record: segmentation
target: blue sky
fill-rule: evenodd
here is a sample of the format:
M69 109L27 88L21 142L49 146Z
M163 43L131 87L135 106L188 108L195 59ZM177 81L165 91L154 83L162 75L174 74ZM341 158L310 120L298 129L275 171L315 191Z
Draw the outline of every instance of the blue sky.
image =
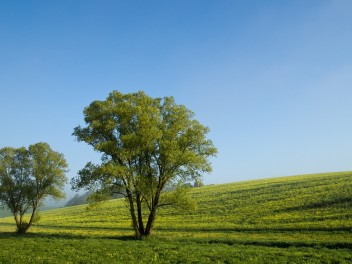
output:
M259 178L322 172L352 170L352 113L351 109L352 87L352 0L314 1L224 1L189 0L183 1L0 1L0 105L1 117L0 146L25 146L41 141L47 142L56 150L64 154L70 166L70 178L90 160L99 161L99 156L83 143L77 143L72 135L74 127L83 123L83 108L94 100L104 100L113 89L126 93L142 90L152 97L174 96L178 104L184 104L196 114L196 118L211 129L209 136L219 151L218 157L212 160L214 173L204 176L205 184L233 182Z

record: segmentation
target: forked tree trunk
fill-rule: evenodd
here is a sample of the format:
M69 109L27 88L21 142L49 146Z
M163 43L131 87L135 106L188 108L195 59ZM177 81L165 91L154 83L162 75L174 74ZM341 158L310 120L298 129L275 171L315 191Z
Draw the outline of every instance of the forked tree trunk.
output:
M24 224L17 226L17 234L21 234L19 235L24 234L26 233L26 225L22 225Z
M147 223L145 227L144 226L143 216L142 211L142 201L140 195L136 194L135 201L132 192L126 189L127 197L129 204L130 208L130 212L132 220L132 225L134 229L136 239L141 239L150 235L152 231L156 217L156 210L158 205L160 194L160 192L157 193L154 198L153 201Z
M24 222L23 220L23 216L21 213L19 221L17 215L14 217L16 222L17 230L17 234L23 234L27 233L27 232L32 225L34 220L36 211L36 207L33 207L33 208L32 212L31 217L28 223Z
M17 234L25 234L26 232L26 225L23 221L23 217L21 214L20 219L16 224L17 226Z
M21 214L19 219L17 214L14 214L14 218L16 223L16 230L17 234L22 234L24 233L23 230L22 218Z

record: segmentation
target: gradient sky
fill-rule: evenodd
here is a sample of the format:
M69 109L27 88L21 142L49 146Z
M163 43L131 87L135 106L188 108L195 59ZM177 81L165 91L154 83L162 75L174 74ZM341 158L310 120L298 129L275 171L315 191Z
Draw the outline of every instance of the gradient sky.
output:
M0 107L1 115L0 146L21 147L41 141L49 143L52 148L64 154L70 166L70 178L89 161L99 161L99 157L86 143L77 143L71 135L75 126L83 123L83 110L92 100L104 100L113 89L126 93L143 90L152 97L174 96L177 103L185 105L195 113L198 120L211 129L209 135L220 152L213 160L213 174L203 176L206 184L226 183L259 178L311 173L352 170L352 0L325 1L321 0L269 1L224 0L214 1L199 0L153 1L17 1L2 0L0 4Z

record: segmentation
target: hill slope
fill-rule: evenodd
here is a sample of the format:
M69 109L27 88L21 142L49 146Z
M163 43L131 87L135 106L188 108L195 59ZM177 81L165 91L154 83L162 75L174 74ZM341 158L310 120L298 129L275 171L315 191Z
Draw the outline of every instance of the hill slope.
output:
M296 254L299 250L292 251L291 248L309 248L313 251L317 249L317 259L338 256L338 260L352 260L352 244L351 239L352 225L352 172L341 172L266 179L236 183L199 187L191 190L192 195L198 203L198 209L191 212L178 212L168 209L159 212L156 222L153 238L157 248L161 240L165 243L180 243L184 246L212 245L217 249L215 245L230 246L244 245L249 246L265 255L258 247L290 249L279 254ZM77 206L46 211L42 213L41 221L31 229L31 234L42 237L47 237L99 239L110 238L124 239L133 234L127 208L122 198L108 202L98 207L86 211L86 206ZM0 231L10 232L14 230L14 220L10 217L0 219ZM326 255L320 252L317 248L326 248ZM241 254L247 250L241 248ZM229 252L235 248L228 248ZM291 251L296 253L286 253Z
M352 226L352 172L333 173L306 175L267 179L218 185L205 186L192 189L191 193L199 206L194 212L176 212L170 209L160 210L155 228L156 233L166 230L189 231L193 229L207 231L293 230L316 230L327 231L350 230ZM104 229L112 230L116 229L118 234L131 234L129 215L123 199L109 201L102 205L90 210L84 205L45 211L41 212L41 220L32 232L41 232L41 230L57 232L67 232L65 231L92 229L89 233L104 236ZM1 220L0 224L12 223L12 217Z

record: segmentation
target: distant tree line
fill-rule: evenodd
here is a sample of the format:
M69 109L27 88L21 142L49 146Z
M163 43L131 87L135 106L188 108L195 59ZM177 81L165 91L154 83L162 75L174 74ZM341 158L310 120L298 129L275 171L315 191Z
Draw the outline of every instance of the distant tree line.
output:
M88 201L89 196L93 193L89 192L86 192L82 194L80 194L76 193L72 198L68 200L64 206L67 207L79 205L86 204Z
M93 195L94 197L94 193L93 191L89 191L82 194L76 193L72 198L68 200L64 206L67 207L73 206L86 204L94 201L92 197ZM124 196L120 194L115 194L110 197L110 199L112 199L123 198Z

